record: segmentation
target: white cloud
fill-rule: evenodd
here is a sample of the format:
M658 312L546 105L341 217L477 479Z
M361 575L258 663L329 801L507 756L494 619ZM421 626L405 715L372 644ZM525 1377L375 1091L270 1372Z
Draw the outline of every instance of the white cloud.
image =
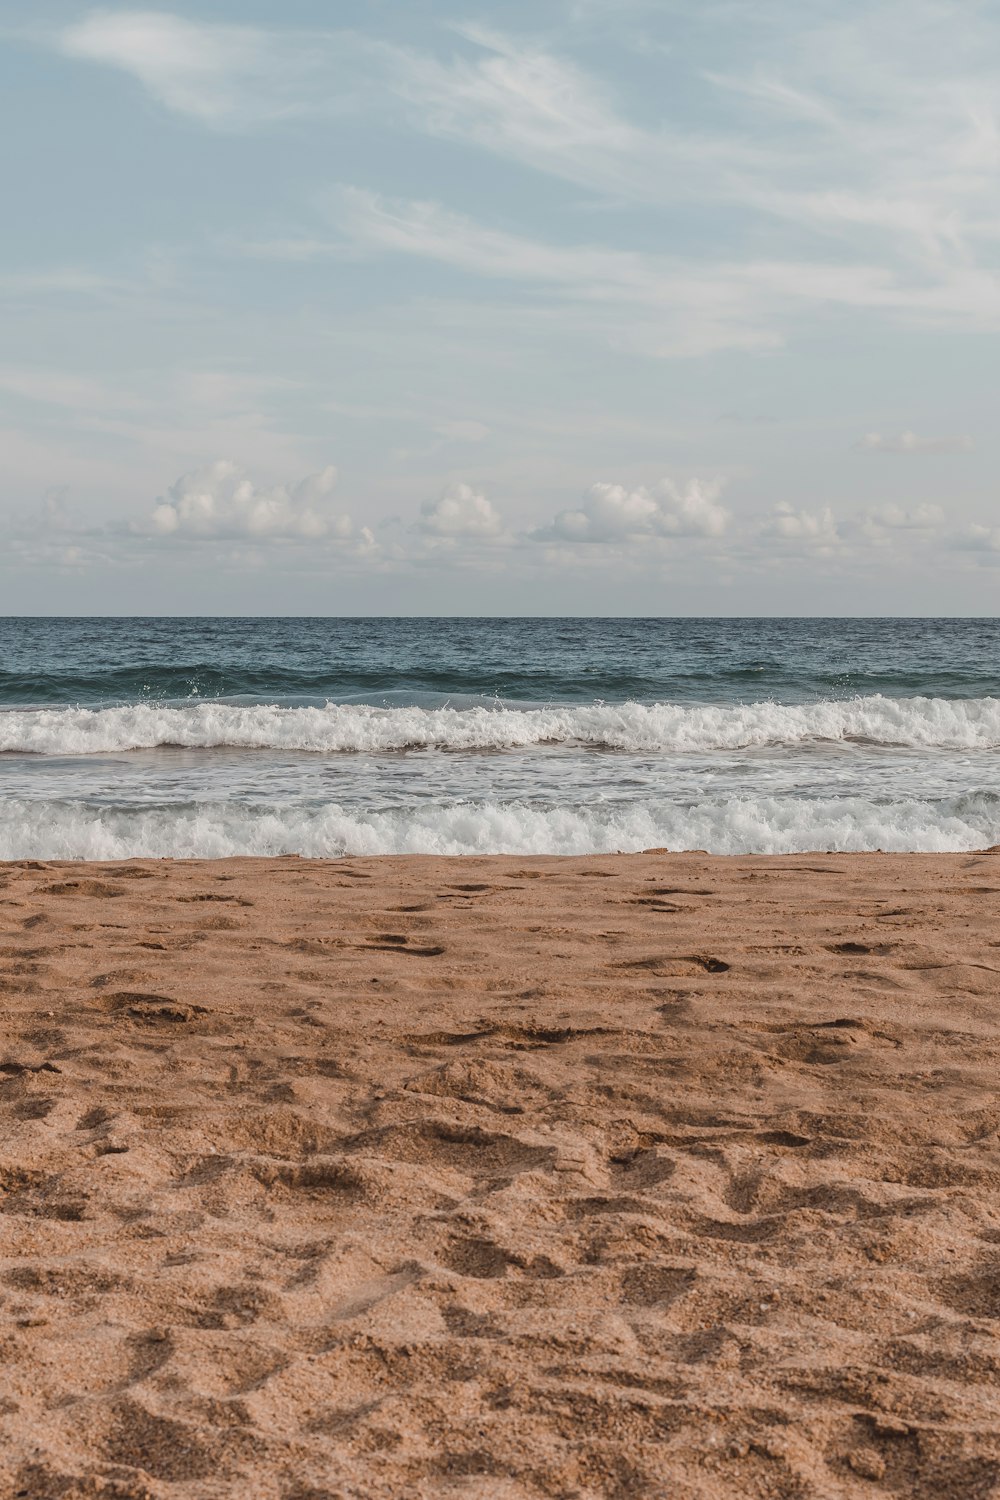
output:
M503 529L502 521L489 499L484 494L464 482L451 484L439 499L425 502L415 529L430 537L446 539L492 539L499 536Z
M713 140L688 129L681 132L643 130L618 114L601 80L536 44L517 40L486 27L468 25L453 27L475 50L467 55L452 55L447 61L413 50L385 47L382 54L389 89L412 108L414 121L429 134L476 146L554 176L613 196L662 201L667 180L672 194L695 187L707 160L730 172L753 155L742 142Z
M301 82L310 69L308 39L298 39L294 32L269 32L245 25L201 22L157 10L98 10L63 30L57 38L60 49L73 58L114 67L131 75L157 100L171 110L211 125L282 117L301 108Z
M336 469L329 467L291 486L259 489L235 463L223 459L181 477L154 506L147 523L140 530L153 536L208 540L229 539L316 542L326 540L347 541L356 535L350 516L330 512L329 501L336 483ZM367 528L356 534L363 545L373 541Z
M879 510L869 513L865 518L865 524L870 527L892 530L930 530L936 528L942 524L944 517L941 507L928 503L918 504L909 510L897 504L889 503Z
M974 523L953 534L952 545L959 549L992 553L1000 552L1000 527L991 527Z
M839 543L840 531L831 509L827 507L817 511L796 509L784 502L775 505L769 516L765 518L760 528L762 536L786 541L803 543L813 546L829 547Z
M754 181L744 181L748 202L819 232L849 240L859 234L887 243L924 266L953 255L959 264L973 241L996 233L994 182L1000 159L1000 136L996 108L998 36L995 13L980 4L959 6L939 0L881 0L825 7L745 7L743 34L758 59L730 78L706 70L705 76L749 105L745 123L759 144L772 146L774 170Z
M610 341L659 354L698 355L722 348L772 347L779 338L763 319L764 303L758 281L788 286L780 267L758 268L756 277L743 266L690 268L662 257L598 246L551 244L487 227L431 203L389 200L363 190L345 188L331 206L349 240L357 248L381 250L436 261L475 276L545 287L565 304L573 304L573 317L593 326ZM831 297L834 285L820 286L819 296ZM843 282L843 272L836 271L836 282ZM556 310L545 309L550 320Z
M884 3L841 17L738 7L730 17L734 39L769 61L731 77L699 64L699 48L715 49L711 19L690 26L683 55L705 128L692 128L690 110L672 123L642 124L628 117L601 80L547 46L476 26L455 27L463 45L439 56L348 31L316 32L194 20L159 10L98 10L59 32L56 42L68 55L127 71L167 107L210 125L264 123L292 115L374 110L424 133L479 148L618 202L624 199L660 210L701 203L727 215L726 256L713 260L682 250L671 256L583 245L561 246L475 224L427 204L392 205L358 194L345 216L356 243L435 259L478 275L546 286L617 346L634 352L698 356L720 349L767 349L781 342L786 324L810 311L850 307L928 325L1000 327L1000 285L994 269L1000 221L995 184L1000 157L995 28L981 11L956 28L943 5L920 4L921 26L905 26L900 7ZM333 252L321 236L281 234L241 248L243 254L304 262ZM794 252L762 258L747 248L774 243L775 226ZM638 315L607 317L607 306L632 304ZM898 451L947 451L928 440Z
M800 318L804 309L823 315L833 308L876 311L926 324L1000 328L1000 279L966 266L949 275L917 279L877 264L789 260L694 260L602 246L545 242L486 226L429 202L386 199L365 190L343 187L331 202L331 210L355 250L379 250L433 260L474 276L546 288L583 327L596 325L616 345L660 356L698 356L723 349L767 349L781 343L783 327ZM341 254L344 246L328 242L325 254Z
M229 121L265 122L296 113L327 114L336 109L406 112L406 127L473 146L604 196L673 210L682 201L728 206L765 220L790 222L815 239L833 241L844 263L908 269L914 294L967 308L973 288L981 297L993 279L991 248L1000 234L995 188L1000 142L996 103L998 27L985 6L964 7L960 26L948 4L886 1L860 8L729 6L724 22L731 41L748 59L738 75L712 68L721 21L704 5L671 55L687 64L686 109L667 94L656 126L628 117L603 81L548 46L480 26L453 26L466 46L437 55L360 34L196 21L159 10L99 10L59 32L56 42L69 55L126 70L166 106L211 125ZM297 253L294 238L276 249L285 257Z
M719 537L724 533L729 519L728 513L717 501L722 488L719 482L694 479L682 488L665 478L652 490L642 487L630 490L619 484L597 483L589 489L580 508L560 511L549 524L530 533L534 540L579 543L604 543L625 542L644 537L698 536Z
M878 432L868 432L858 445L863 451L899 454L932 454L966 452L972 449L971 439L966 435L924 438L911 431L905 431L897 435L884 435Z
M961 280L980 249L1000 233L994 187L1000 156L1000 126L996 115L998 29L985 6L964 6L957 25L953 5L883 0L880 4L826 9L727 5L721 17L704 5L695 19L685 13L684 42L668 49L673 60L686 59L690 85L703 91L699 118L709 119L726 93L715 127L692 129L690 114L670 120L672 100L667 93L656 127L638 124L619 111L601 80L539 45L476 27L457 28L477 51L443 60L410 51L386 49L388 85L414 108L414 121L429 134L447 136L611 197L674 208L680 199L725 203L795 224L812 236L836 240L854 262L901 257L935 280ZM731 77L698 62L717 54L720 27L747 59L744 69Z

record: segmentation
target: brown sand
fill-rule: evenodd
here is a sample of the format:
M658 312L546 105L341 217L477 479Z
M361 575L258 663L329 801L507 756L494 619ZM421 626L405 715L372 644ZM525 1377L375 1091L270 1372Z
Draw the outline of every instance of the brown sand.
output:
M119 867L32 863L0 867L0 1123L0 1496L305 1500L333 1497L670 1497L979 1497L1000 1495L1000 859L982 856L727 858L654 855L586 859L138 862Z

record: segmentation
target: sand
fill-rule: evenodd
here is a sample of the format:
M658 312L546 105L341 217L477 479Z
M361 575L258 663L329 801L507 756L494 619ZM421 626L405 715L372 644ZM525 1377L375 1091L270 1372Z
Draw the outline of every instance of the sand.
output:
M0 866L0 1495L68 1499L328 1500L332 1497L622 1497L979 1497L1000 1495L1000 859L992 856L828 856L734 859L654 854L618 857L24 864Z

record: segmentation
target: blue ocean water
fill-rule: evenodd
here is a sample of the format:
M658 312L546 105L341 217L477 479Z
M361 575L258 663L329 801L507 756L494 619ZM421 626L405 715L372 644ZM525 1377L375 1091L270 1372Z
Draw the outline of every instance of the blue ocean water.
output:
M1000 841L1000 623L995 620L649 619L42 619L0 619L0 857L214 856L292 852L315 856L361 853L586 853L663 846L727 852L777 852L822 849L974 849Z

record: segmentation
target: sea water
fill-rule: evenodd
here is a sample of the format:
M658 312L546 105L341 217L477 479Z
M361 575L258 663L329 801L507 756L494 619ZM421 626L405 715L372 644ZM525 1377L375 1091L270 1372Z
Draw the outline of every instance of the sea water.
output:
M829 850L970 850L1000 842L1000 623L994 620L654 619L24 619L0 620L0 858L208 857L294 853L310 856L391 853L592 853L662 846L733 854Z

